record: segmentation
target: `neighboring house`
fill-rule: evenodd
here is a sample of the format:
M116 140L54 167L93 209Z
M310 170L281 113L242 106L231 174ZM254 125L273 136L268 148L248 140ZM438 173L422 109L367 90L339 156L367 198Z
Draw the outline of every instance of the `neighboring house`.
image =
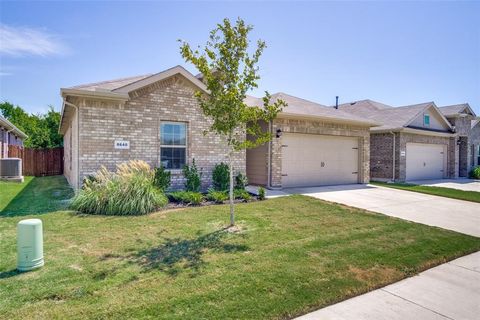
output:
M0 158L8 158L8 153L9 145L19 146L23 146L23 142L28 136L20 130L4 117L0 116Z
M93 173L103 165L112 170L120 163L133 159L145 160L152 166L162 165L172 172L172 185L180 188L183 184L182 166L194 159L198 167L202 169L202 186L206 189L211 183L211 173L215 164L227 161L225 142L213 134L204 135L204 131L210 127L210 121L205 118L194 96L195 91L202 90L207 94L205 84L182 67L178 66L156 74L95 83L61 89L63 104L60 131L64 136L64 172L70 184L76 188L80 186L83 178ZM251 183L274 187L301 186L352 183L365 183L369 181L370 127L376 124L372 121L332 108L280 93L272 96L286 100L289 105L272 124L263 124L265 130L270 130L274 136L271 142L252 150L238 153L235 160L235 171L246 173ZM259 99L250 96L245 101L251 105L263 105Z
M459 168L457 135L455 129L433 102L419 104L400 107L395 107L369 100L364 100L340 105L340 110L356 115L365 117L382 125L371 128L371 142L370 167L372 180L389 180L402 181L426 179L451 178L458 177Z
M451 125L455 127L455 131L458 136L458 144L459 146L458 155L459 177L467 177L471 169L476 165L480 165L479 159L480 155L480 126L478 126L478 121L475 114L468 104L462 104L440 107L440 110L444 116L448 119Z

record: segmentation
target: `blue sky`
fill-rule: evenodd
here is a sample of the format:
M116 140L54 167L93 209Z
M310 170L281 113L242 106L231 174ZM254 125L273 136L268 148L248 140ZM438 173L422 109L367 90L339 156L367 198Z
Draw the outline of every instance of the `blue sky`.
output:
M49 104L59 110L61 106L60 88L80 84L161 71L178 64L183 65L193 72L193 67L185 64L179 54L177 39L181 38L195 45L205 43L210 30L225 17L234 19L239 16L255 27L251 39L263 38L268 46L260 62L262 80L257 94L267 90L273 93L280 91L328 105L334 104L336 95L340 95L340 103L368 98L396 106L432 101L440 105L468 102L480 116L480 2L201 2L16 2L0 2L0 98L22 106L31 112L44 112Z

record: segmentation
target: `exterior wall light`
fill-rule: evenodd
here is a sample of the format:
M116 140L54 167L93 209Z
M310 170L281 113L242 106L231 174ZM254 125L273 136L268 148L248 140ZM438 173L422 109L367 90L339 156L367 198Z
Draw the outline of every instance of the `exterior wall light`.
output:
M281 129L277 129L276 132L276 138L280 138L282 135L282 130Z

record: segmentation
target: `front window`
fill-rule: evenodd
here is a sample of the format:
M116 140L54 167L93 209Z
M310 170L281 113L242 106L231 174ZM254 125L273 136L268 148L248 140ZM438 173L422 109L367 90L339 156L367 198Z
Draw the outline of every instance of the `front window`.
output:
M478 148L477 158L477 165L480 165L480 145L476 147Z
M424 126L426 126L426 127L430 126L430 116L427 114L425 114L424 117Z
M182 169L186 162L186 123L176 122L162 122L160 128L160 160L163 167L167 169Z

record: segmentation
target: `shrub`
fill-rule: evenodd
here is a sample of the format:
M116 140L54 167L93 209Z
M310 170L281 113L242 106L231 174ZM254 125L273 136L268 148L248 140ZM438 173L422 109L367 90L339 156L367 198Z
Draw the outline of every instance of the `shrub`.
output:
M216 203L222 203L228 199L229 197L227 192L223 191L217 191L213 189L211 189L208 191L207 198L209 201L213 201Z
M477 166L473 168L470 172L470 174L469 174L471 178L476 179L480 179L480 166Z
M245 188L248 184L248 180L246 176L239 172L235 178L235 189L241 190L245 190Z
M168 194L169 198L176 202L185 204L198 205L203 201L203 196L202 194L198 192L188 191L176 191Z
M229 169L228 165L222 162L223 163L217 164L216 164L213 170L212 175L213 184L213 188L218 191L225 191L229 189Z
M201 181L201 174L198 169L195 163L195 161L193 158L192 165L185 165L183 169L183 173L186 179L185 186L186 191L198 192L200 191Z
M117 172L110 172L104 166L95 174L93 179L86 179L82 189L72 201L71 208L80 212L90 214L115 215L135 215L146 214L166 205L168 201L164 194L153 185L154 173L146 162L134 160L117 166Z
M241 200L247 201L251 200L251 196L250 193L245 190L239 189L235 189L234 192L234 198L237 199L243 199Z
M164 191L168 189L170 185L171 181L171 175L170 171L165 170L164 166L159 166L161 167L155 168L154 179L154 185L162 191Z
M266 196L266 193L265 188L261 187L259 187L258 190L258 199L261 200L265 200Z

